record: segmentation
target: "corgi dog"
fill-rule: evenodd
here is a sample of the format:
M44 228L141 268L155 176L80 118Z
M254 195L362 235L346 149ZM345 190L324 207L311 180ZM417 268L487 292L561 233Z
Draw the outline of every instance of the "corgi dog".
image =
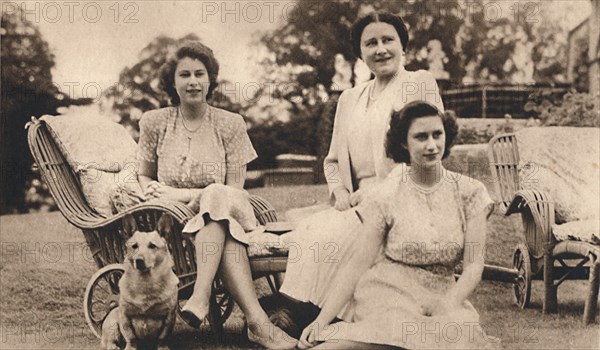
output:
M142 349L157 349L159 344L172 333L175 322L179 280L172 269L174 264L168 249L164 236L172 233L174 224L173 219L169 214L163 214L157 224L157 230L149 232L138 231L135 219L130 215L126 215L123 219L123 230L131 236L126 243L127 251L125 261L125 271L119 282L119 306L110 312L104 322L102 328L101 346L105 349L120 349L119 345L125 344L125 350Z

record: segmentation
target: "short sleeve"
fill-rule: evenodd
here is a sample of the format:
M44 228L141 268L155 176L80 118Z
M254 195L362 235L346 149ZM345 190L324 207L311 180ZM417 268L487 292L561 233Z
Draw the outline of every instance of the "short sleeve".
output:
M139 124L140 128L140 135L137 148L137 155L138 161L144 161L152 163L157 163L157 151L160 128L159 117L156 113L149 112L144 114L141 119Z
M236 168L247 164L251 161L257 158L257 154L251 142L246 130L246 124L241 116L237 115L236 118L232 118L231 126L229 125L230 130L228 130L224 140L224 145L226 157L227 168Z
M375 232L378 234L384 235L391 225L389 212L389 202L383 194L377 189L373 189L359 205L353 209L361 222L365 230L371 232Z
M468 183L467 190L462 193L463 198L464 210L467 221L475 217L485 211L486 216L490 214L493 208L493 202L490 197L486 188L482 182L468 178L473 183Z

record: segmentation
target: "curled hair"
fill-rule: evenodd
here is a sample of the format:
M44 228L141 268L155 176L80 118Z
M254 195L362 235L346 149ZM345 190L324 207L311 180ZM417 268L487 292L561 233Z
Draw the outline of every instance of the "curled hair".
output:
M361 37L364 30L370 23L386 23L393 26L398 34L402 45L403 50L405 53L409 43L409 36L407 28L403 20L400 16L384 11L379 11L375 12L372 12L360 18L354 22L351 28L351 39L353 52L356 57L361 57Z
M410 164L410 155L407 146L408 131L414 120L421 117L438 116L441 118L444 129L445 137L445 147L442 159L448 158L458 132L458 125L455 114L451 111L441 112L436 106L424 101L414 101L409 103L401 110L393 112L390 121L390 127L387 133L386 144L386 155L397 163L403 163Z
M212 50L198 41L190 41L182 44L178 49L173 57L168 60L161 68L160 75L160 82L163 89L168 95L172 105L180 105L180 98L175 87L175 72L179 61L186 57L188 58L200 60L206 67L210 83L208 89L207 98L211 97L218 84L217 80L219 69L219 64L214 55Z

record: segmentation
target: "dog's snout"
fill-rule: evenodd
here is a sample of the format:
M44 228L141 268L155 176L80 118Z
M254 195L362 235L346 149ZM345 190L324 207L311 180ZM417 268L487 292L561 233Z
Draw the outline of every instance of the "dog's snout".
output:
M144 260L139 258L135 259L134 260L134 265L136 269L140 270L144 270L146 269L146 265Z

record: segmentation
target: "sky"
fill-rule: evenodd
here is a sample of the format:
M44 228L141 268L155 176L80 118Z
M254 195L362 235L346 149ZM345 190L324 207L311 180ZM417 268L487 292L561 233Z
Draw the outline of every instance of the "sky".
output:
M138 60L138 54L148 43L161 34L176 38L192 33L198 35L204 43L213 49L221 67L219 78L243 84L255 81L259 78L255 59L256 51L251 48L258 32L276 28L285 20L294 3L289 1L119 1L88 1L26 2L18 1L28 12L25 18L36 23L54 55L56 64L52 72L54 81L63 91L74 97L96 97L98 88L105 89L117 83L119 72L125 67L134 65ZM3 3L3 11L10 11L10 7Z
M233 1L229 0L209 1L134 1L96 0L92 1L2 1L2 12L9 12L17 3L26 10L26 19L37 24L55 57L56 65L52 72L54 81L62 91L74 97L96 97L105 89L117 83L119 73L124 67L134 65L138 60L138 53L154 38L162 34L175 38L181 37L189 33L195 33L213 50L222 67L219 78L243 85L260 81L260 72L256 64L259 51L253 44L258 32L273 29L290 19L289 13L295 6L295 1ZM575 1L554 1L549 15L556 18L544 18L541 20L563 20L573 27L586 17L590 7L589 0ZM502 16L511 16L511 6L517 1L499 0ZM536 2L546 7L547 2ZM491 14L496 7L490 5ZM522 1L521 10L526 2Z

